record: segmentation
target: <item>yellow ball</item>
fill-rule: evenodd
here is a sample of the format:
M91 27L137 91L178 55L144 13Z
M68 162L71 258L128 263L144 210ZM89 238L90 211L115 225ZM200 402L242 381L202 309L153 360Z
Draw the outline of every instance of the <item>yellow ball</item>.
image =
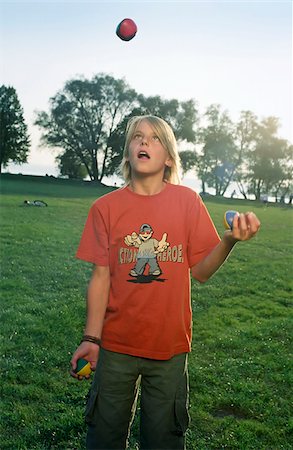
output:
M75 370L75 373L80 376L87 376L91 374L92 372L90 364L87 360L83 359L79 359L77 362L77 366Z

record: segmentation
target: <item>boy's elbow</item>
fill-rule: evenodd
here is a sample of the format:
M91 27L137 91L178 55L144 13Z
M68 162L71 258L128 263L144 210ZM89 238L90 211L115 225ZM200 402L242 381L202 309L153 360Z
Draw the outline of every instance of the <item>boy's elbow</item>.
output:
M202 284L206 283L209 279L211 277L205 276L204 275L204 274L199 273L194 267L191 272L192 278L196 280L200 283Z
M203 284L207 282L208 280L208 278L206 278L192 277L196 280L201 284Z

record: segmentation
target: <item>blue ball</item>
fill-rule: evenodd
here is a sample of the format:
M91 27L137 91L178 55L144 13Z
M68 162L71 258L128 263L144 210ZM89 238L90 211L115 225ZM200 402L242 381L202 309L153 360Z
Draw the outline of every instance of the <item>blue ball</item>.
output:
M233 220L235 215L239 213L237 211L229 210L230 211L226 211L224 215L224 225L226 229L228 229L232 230L233 228Z

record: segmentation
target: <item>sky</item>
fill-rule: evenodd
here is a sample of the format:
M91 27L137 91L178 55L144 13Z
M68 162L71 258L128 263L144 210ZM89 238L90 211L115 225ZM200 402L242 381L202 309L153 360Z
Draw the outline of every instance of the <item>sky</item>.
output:
M31 138L31 150L28 163L20 166L10 164L6 170L15 173L39 175L58 175L54 153L49 148L40 148L40 130L33 125L37 111L49 111L49 99L62 89L66 81L81 76L89 79L99 73L107 73L116 78L122 78L139 93L149 96L158 95L165 99L195 100L201 113L211 104L218 103L229 113L232 120L237 121L242 110L251 110L260 120L269 116L279 117L281 125L278 136L292 141L292 1L134 1L32 1L0 1L0 84L13 86L16 90L23 109ZM115 33L118 22L127 17L135 21L139 30L135 38L128 42L121 41Z

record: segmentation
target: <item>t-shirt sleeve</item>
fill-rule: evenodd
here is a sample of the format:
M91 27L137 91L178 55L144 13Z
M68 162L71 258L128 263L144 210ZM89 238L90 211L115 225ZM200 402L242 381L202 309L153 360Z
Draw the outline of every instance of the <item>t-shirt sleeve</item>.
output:
M104 218L97 204L95 202L90 209L82 235L76 255L77 258L98 265L105 266L109 266L109 239L107 229Z
M192 267L208 255L216 246L221 240L207 209L200 197L197 195L195 200L191 206L189 221L190 227L189 233L188 248L187 250L188 254L189 267Z

